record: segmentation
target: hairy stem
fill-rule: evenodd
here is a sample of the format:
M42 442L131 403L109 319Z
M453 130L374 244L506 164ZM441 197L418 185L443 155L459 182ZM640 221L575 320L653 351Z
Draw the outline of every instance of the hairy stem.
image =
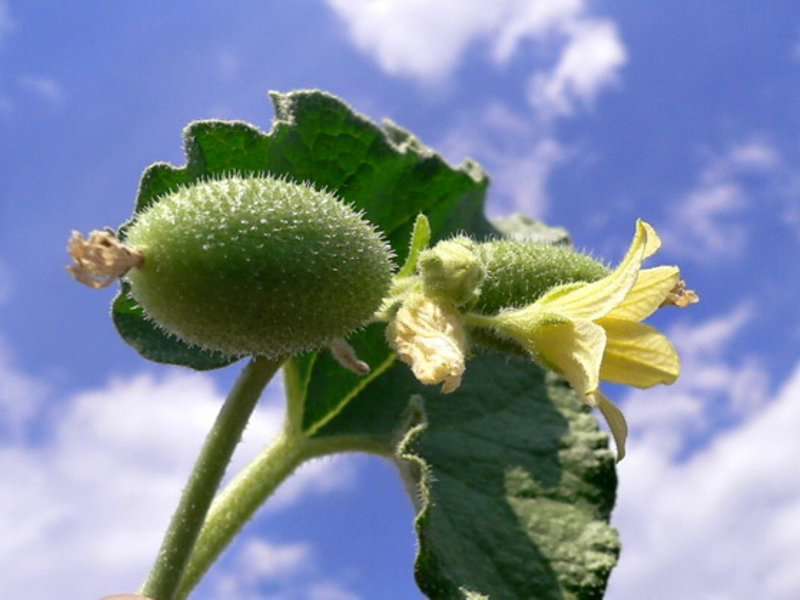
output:
M340 452L363 452L390 457L394 447L387 440L366 438L362 436L309 437L309 433L303 429L302 416L305 399L305 392L300 372L295 361L289 360L284 366L284 377L287 405L286 418L282 429L277 438L234 478L214 501L184 573L177 596L181 599L186 598L211 566L255 513L288 477L304 462L310 459Z
M262 358L254 358L245 367L228 396L212 428L207 437L168 529L154 565L139 593L155 600L172 600L176 596L185 569L194 548L212 501L249 419L264 388L280 367L283 360L272 361Z
M289 426L284 428L273 443L239 474L233 480L214 502L183 576L177 598L186 598L206 572L255 512L278 487L303 461L310 457L311 449L302 436L292 434Z

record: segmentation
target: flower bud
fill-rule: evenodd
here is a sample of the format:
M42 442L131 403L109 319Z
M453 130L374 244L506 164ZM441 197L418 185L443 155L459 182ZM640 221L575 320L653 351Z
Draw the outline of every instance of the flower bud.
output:
M422 279L424 292L429 297L446 304L461 306L474 300L478 288L484 278L485 273L480 256L476 251L477 243L465 237L460 237L440 242L432 248L423 252L419 257L418 268Z

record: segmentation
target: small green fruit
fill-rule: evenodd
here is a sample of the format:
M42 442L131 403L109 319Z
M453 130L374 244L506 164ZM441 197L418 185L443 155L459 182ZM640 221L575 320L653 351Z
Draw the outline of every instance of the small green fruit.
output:
M137 215L125 234L125 242L144 254L144 265L127 273L132 297L141 305L148 317L166 331L191 344L233 355L261 355L275 358L319 348L369 322L389 289L392 271L391 250L375 229L361 215L329 193L283 179L266 176L246 178L235 176L198 183L166 195Z
M570 283L596 281L608 275L609 271L604 264L570 247L509 240L501 240L476 245L476 250L480 257L486 273L475 302L468 308L473 312L494 316L505 309L524 307L533 303L548 291L557 286ZM485 328L472 328L470 332L472 340L480 345L507 353L529 356L527 351L516 343Z
M499 240L476 245L476 251L480 256L486 275L480 287L480 293L475 304L470 307L473 311L485 314L495 314L501 310L529 305L551 289L559 285L584 281L588 282L598 280L608 275L609 271L604 264L584 254L578 252L571 247L510 240Z

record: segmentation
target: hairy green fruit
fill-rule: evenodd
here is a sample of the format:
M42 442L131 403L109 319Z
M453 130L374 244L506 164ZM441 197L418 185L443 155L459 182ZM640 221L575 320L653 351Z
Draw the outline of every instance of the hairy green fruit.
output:
M469 307L471 311L489 315L494 315L506 309L522 307L533 303L553 287L569 283L596 281L606 276L610 271L603 263L576 251L572 247L508 240L503 240L479 244L475 247L486 273L475 302ZM528 356L527 351L516 343L485 328L470 329L471 338L478 344L507 353Z
M561 246L509 240L502 240L475 245L486 273L480 288L480 293L475 304L470 307L475 311L487 314L495 314L503 309L521 307L532 303L552 288L564 284L585 281L594 281L606 276L610 272L604 264L567 246Z
M235 176L200 183L168 194L137 215L126 233L126 243L144 254L143 267L129 271L130 293L155 323L188 343L234 355L282 356L319 348L369 322L388 290L392 273L391 251L373 226L332 194L282 179L267 176L246 178Z

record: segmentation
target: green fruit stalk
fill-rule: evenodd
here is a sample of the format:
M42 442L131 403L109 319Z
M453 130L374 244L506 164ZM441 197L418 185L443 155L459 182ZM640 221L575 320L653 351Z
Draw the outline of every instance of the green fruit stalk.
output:
M369 322L389 289L392 272L392 252L377 230L358 213L330 193L280 178L234 176L202 182L165 195L137 215L125 231L125 246L137 250L144 258L142 265L127 272L131 295L155 324L186 342L232 355L259 355L274 358L319 348L343 337Z

